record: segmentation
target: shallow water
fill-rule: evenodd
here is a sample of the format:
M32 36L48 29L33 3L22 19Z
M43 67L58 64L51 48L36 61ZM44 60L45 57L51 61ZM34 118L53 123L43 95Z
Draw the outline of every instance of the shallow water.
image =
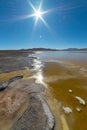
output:
M28 68L29 68L35 79L36 77L36 82L43 84L46 88L50 88L55 99L58 103L58 105L61 104L58 107L58 111L60 111L60 115L61 121L63 121L62 125L66 124L66 122L67 120L67 123L66 128L68 124L68 127L70 128L65 129L76 130L87 130L87 124L86 126L87 118L87 52L37 52L39 53L31 54L27 53L25 54L11 55L11 57L8 56L10 55L5 56L3 61L4 62L0 62L0 72L8 72L21 69L25 69L25 70L17 72L11 73L5 74L5 73L0 75L0 81L3 81L11 77L8 75L11 74L11 76L13 76L17 74L24 74L26 78L27 77L30 75L29 72ZM66 118L66 121L65 121L62 115ZM60 130L64 130L63 126ZM56 104L56 110L54 111L57 111L57 106ZM5 64L6 65L3 64L7 62L7 65ZM1 58L4 56L2 54ZM2 59L0 59L0 61L2 61ZM12 67L12 68L10 67L11 65ZM8 60L9 62L6 61Z
M87 130L87 123L86 125L87 119L87 53L85 52L49 52L45 53L41 53L40 56L40 57L45 64L45 66L43 70L44 80L53 90L54 96L61 105L60 110L65 116L67 120L68 125L70 130ZM75 97L79 97L79 101L77 98ZM68 108L68 110L66 109L63 108ZM37 55L39 55L38 53Z

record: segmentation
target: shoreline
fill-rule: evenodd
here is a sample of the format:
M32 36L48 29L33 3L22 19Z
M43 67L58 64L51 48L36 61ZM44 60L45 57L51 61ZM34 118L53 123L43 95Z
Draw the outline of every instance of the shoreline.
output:
M8 96L9 94L9 100L5 102L10 102L8 101L12 102L7 104L10 105L6 107L10 107L11 110L12 108L12 104L16 104L14 105L20 104L20 110L19 107L15 116L14 113L16 112L13 110L14 111L11 116L12 118L12 121L10 117L10 122L7 123L7 126L6 126L3 128L0 128L0 130L22 130L20 129L27 126L31 128L30 129L34 130L39 130L39 128L40 127L40 130L42 129L42 126L44 130L44 127L48 127L45 129L50 130L65 130L62 127L62 123L64 126L64 122L61 121L61 118L60 111L57 106L59 105L56 99L52 96L52 92L50 90L48 86L47 88L43 85L35 82L36 79L30 78L27 79L25 78L17 81L15 81L9 84L8 88L5 91L5 96L7 95ZM22 104L20 102L21 100L20 101L19 99L19 103L16 103L18 99L19 91L22 95L22 96L24 95L25 99L24 97L25 103L23 103L23 104L27 104L22 106L21 107ZM37 123L36 123L35 128L32 129L31 124L36 122L36 120L33 119L36 117L38 118L35 119L38 119L38 123ZM17 98L16 99L12 101L12 97L10 97L11 96L15 95L15 93ZM35 117L33 117L33 113L31 111L32 110L37 111ZM33 104L33 99L34 101L34 105L31 110L30 109ZM46 120L44 123L45 117L47 121L47 117L48 119L48 125ZM43 125L40 125L39 122L41 122L41 118L42 119L42 123ZM5 99L6 101L7 97L4 97L4 101ZM39 117L38 114L38 109L40 109L39 111ZM31 122L31 119L32 117L33 122ZM62 117L66 120L64 116ZM4 121L5 120L2 121L2 125ZM25 122L23 124L23 121L27 121ZM26 123L28 120L28 123L27 125ZM12 76L12 71L11 74L10 72L11 76ZM39 125L38 129L37 126L39 124ZM9 128L7 129L7 127L11 127ZM0 92L3 93L4 91ZM28 117L30 115L30 116L31 118ZM41 108L42 105L42 109L39 108ZM46 114L45 115L45 116L42 115ZM30 126L28 125L28 124L30 124ZM14 108L16 107L15 105ZM13 116L15 117L14 119ZM20 97L21 98L21 94ZM27 127L26 129L28 129ZM66 130L68 130L67 128ZM32 113L32 116L31 114Z
M87 70L85 62L80 64L80 62L74 60L66 61L66 60L61 62L60 60L58 61L56 60L55 62L55 59L47 62L42 59L42 62L40 59L38 55L32 54L28 55L28 59L25 58L23 53L23 55L23 59L20 59L21 57L18 58L20 61L24 59L27 60L27 61L30 60L29 63L31 63L32 67L31 68L25 67L25 69L8 73L4 73L0 74L0 81L5 81L12 77L16 76L17 75L24 75L23 82L25 79L25 83L21 82L19 83L20 85L17 84L17 81L15 85L14 83L14 87L9 88L0 93L3 93L4 91L4 95L5 95L8 89L10 90L11 88L11 91L9 91L8 92L8 97L6 98L2 97L3 94L0 94L1 96L4 100L4 102L10 102L6 104L5 103L0 105L1 106L4 108L6 108L6 106L4 107L4 105L13 106L12 105L11 103L17 101L18 97L18 93L20 96L19 98L24 94L23 92L25 92L25 95L29 94L28 95L27 97L29 97L28 99L27 101L29 110L30 110L29 102L29 98L31 97L28 96L37 93L35 94L41 94L42 96L42 98L44 98L48 105L51 110L52 114L55 118L54 121L56 122L54 130L67 130L73 128L71 129L78 130L76 129L81 127L78 125L82 122L83 129L84 128L86 128L86 124L80 119L84 118L84 114L86 114L87 108L87 106L79 103L83 101L84 101L86 105L87 101L86 99L87 81ZM29 112L28 110L26 116L25 116L23 116L23 121L24 119L28 120L27 119L26 117L27 116ZM36 81L34 81L31 77L35 78ZM12 100L10 100L9 95L11 96ZM4 114L4 109L1 109L2 111ZM11 94L13 90L15 91L13 92L15 93ZM19 92L20 92L20 90L22 95L19 94ZM21 117L19 113L20 118L22 119L22 115ZM68 109L70 113L68 115ZM12 117L10 121L12 121L13 123ZM10 64L8 62L9 66L10 68ZM13 114L15 118L15 116L17 115ZM15 123L14 125L18 122L14 122ZM29 85L30 83L30 87L28 87ZM44 85L46 86L44 89ZM35 103L39 105L41 104ZM16 63L19 64L19 63L20 62ZM29 81L29 83L26 82ZM32 85L33 87L33 88L31 87ZM30 93L27 92L30 91ZM35 97L32 98L35 99ZM26 109L25 106L24 109ZM75 122L72 121L75 120ZM25 87L22 86L24 85ZM78 101L77 99L78 96ZM22 108L21 106L21 108L20 111ZM9 124L9 119L8 122ZM16 90L17 88L17 92ZM16 97L16 101L15 99Z
M4 98L4 102L2 101L3 102L1 103L7 102L5 103L9 105L6 105L6 110L7 108L9 112L10 112L10 109L13 109L13 105L14 107L15 108L12 113L10 113L8 113L12 115L8 117L7 116L8 120L10 121L12 116L12 120L13 124L11 130L17 130L15 129L19 130L23 127L27 126L31 128L33 129L31 130L37 129L37 130L41 129L42 126L44 130L44 127L46 127L46 129L53 129L54 125L54 117L51 111L44 98L44 90L45 90L44 86L40 84L36 84L35 81L35 79L23 79L21 80L15 81L9 84L8 88L5 90L0 92L3 94L3 92L6 93L3 98ZM27 108L26 107L26 105L24 105L22 106L25 106L25 107L20 106L23 104L21 104L22 99L21 99L23 95L27 98L24 98L25 102L26 103L27 103L25 99L28 98L28 102L30 102L27 104ZM37 111L35 116L37 117L38 121L38 123L34 126L35 128L30 127L33 126L33 122L35 125L36 120L37 121L33 116L33 112L31 115L31 112L32 110ZM2 125L0 125L0 130L9 130L9 128L11 124L9 124L9 122L7 124L6 123L7 127L5 126L4 129ZM20 123L22 120L26 120L26 122L22 123L21 126L19 125L18 124L19 121L17 121L20 117ZM19 101L17 101L18 99L17 97L19 97L19 91L22 95L20 95ZM13 98L13 95L15 95L16 93L16 95L15 99L11 99ZM9 100L6 101L8 94L9 96ZM5 111L4 110L5 118L7 115ZM18 107L22 107L21 109L17 108L17 105L18 103ZM32 123L31 121L32 120L28 118L31 117L33 121ZM40 125L40 123L42 119L42 125ZM3 121L0 122L3 124L4 120L3 118ZM16 115L13 114L17 111ZM0 108L0 114L2 110ZM45 122L44 121L44 120L49 120ZM26 124L27 120L28 122L28 124ZM30 109L31 107L32 105L32 109ZM38 113L38 109L40 109L39 111ZM22 113L20 112L21 110L22 112ZM34 102L32 101L35 100ZM15 110L17 109L18 109L19 110ZM28 115L25 114L27 113ZM24 117L22 116L25 115ZM45 109L46 107L46 111ZM9 119L9 118L9 117L11 118ZM14 123L15 121L15 125ZM38 126L39 124L39 128ZM28 129L27 127L26 129Z

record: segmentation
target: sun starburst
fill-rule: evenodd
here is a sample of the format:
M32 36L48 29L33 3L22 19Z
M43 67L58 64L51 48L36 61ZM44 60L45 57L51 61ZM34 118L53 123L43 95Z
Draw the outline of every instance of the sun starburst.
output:
M36 17L39 18L42 16L42 15L41 11L37 10L36 13Z
M34 13L29 15L28 17L30 18L31 17L35 17L36 18L35 21L35 26L34 26L35 28L39 20L41 20L45 26L49 29L49 26L45 20L44 21L43 15L48 13L50 11L43 11L41 10L43 1L40 2L38 9L36 9L34 5L29 1L27 0L28 3L31 8L33 9Z

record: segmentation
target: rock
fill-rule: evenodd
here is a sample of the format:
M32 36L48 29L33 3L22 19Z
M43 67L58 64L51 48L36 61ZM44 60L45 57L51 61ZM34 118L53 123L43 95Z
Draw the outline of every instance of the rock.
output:
M30 97L29 107L28 108L21 118L11 129L12 130L53 130L54 128L55 120L54 122L54 117L48 105L44 99L43 99L42 95L31 94L33 95Z
M13 89L15 90L19 89L17 90L22 89L20 90L27 92L25 93L29 94L29 97L31 93L44 93L45 89L45 87L41 84L37 84L35 83L35 79L31 79L33 78L29 79L18 80L14 82L13 81L10 85L9 83L9 87L8 85L9 89Z
M5 90L3 89L7 88L10 83L16 81L14 80L18 80L24 77L22 76L24 75L18 75L20 76L16 76L4 82L0 83L0 91Z
M32 78L28 79L19 80L12 82L15 79L10 79L9 83L10 82L11 82L8 86L8 90L7 88L6 91L0 93L1 98L3 98L0 103L0 110L2 117L0 121L3 124L7 124L3 126L0 126L0 130L9 130L9 127L10 129L11 130L54 130L55 121L54 118L53 114L50 109L49 106L44 98L45 96L45 87L41 84L37 84L35 83L35 79L31 79ZM10 123L9 122L5 123L5 121L8 121L11 120L11 126L7 127ZM7 126L4 128L2 127ZM3 113L4 111L4 115Z
M23 75L19 75L17 76L16 76L10 79L9 78L9 82L8 80L9 84L12 82L15 82L13 81L18 80L23 78Z
M7 90L5 91L0 92L0 130L10 130L10 129L14 123L16 121L21 117L26 110L28 106L28 99L27 94L23 91L19 90L21 91L11 89L7 88L9 89L5 89Z
M6 81L1 83L0 84L0 91L4 90L8 85L9 84L8 81Z

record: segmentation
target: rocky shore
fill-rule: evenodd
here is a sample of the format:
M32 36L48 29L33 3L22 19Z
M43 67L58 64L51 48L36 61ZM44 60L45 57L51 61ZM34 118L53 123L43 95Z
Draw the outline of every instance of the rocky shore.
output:
M51 111L50 110L49 106L48 105L44 99L43 100L42 95L39 95L33 94L30 96L30 100L29 105L27 109L20 119L15 123L11 129L12 130L53 130L54 128L54 118Z
M54 130L55 122L53 114L45 98L45 89L43 85L35 83L35 79L19 79L19 80L11 82L7 87L5 90L1 91L0 96L1 101L0 102L0 130Z

